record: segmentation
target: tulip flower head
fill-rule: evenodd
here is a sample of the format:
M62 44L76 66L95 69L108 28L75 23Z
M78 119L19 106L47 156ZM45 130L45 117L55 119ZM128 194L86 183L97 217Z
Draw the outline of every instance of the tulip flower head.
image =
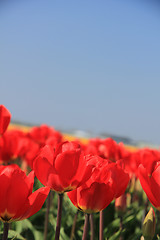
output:
M27 162L27 163L30 167L32 170L32 164L34 159L37 155L40 149L39 144L37 143L28 136L28 134L24 134L23 132L23 134L19 139L18 143L17 156L24 161Z
M46 145L44 144L52 145L56 145L62 141L62 137L61 133L57 131L52 127L46 126L48 125L43 124L43 125L36 127L36 126L32 128L31 129L28 135L29 137L37 143L38 143L40 147L42 147Z
M81 152L80 145L76 142L63 142L59 144L55 149L51 146L47 145L43 147L38 155L33 162L33 168L37 177L43 185L50 187L52 191L53 190L59 193L70 191L76 188L85 182L90 177L92 169L90 165L88 165L86 160Z
M28 218L40 210L49 192L49 188L45 187L43 187L39 189L32 193L33 186L34 182L34 174L33 170L27 177L26 175L17 165L13 164L13 165L4 166L0 166L0 220L4 222L10 222L22 220Z
M82 185L73 191L69 192L68 196L73 204L79 209L86 213L91 213L98 212L102 210L107 207L114 198L118 197L122 194L123 194L127 186L129 179L128 174L125 173L117 164L110 161L106 159L104 159L98 156L86 156L87 159L89 163L90 164L95 166L93 169L91 177ZM122 185L117 183L116 177L117 178L119 179L119 183L123 181L124 182Z
M158 209L160 209L160 155L158 151L150 151L150 154L147 149L147 154L146 152L145 157L140 165L138 169L138 173L139 179L143 189L145 192L150 202Z
M5 132L0 139L0 160L6 162L8 162L17 158L18 154L18 149L19 141L21 134L21 132L17 130L9 130Z

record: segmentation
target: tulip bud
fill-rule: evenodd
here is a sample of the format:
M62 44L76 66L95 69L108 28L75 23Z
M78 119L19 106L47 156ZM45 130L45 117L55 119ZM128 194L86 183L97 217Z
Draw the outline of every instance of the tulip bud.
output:
M151 207L149 211L144 220L142 228L143 235L145 240L152 240L154 236L155 232L155 227L156 223L155 218L155 214L153 208Z

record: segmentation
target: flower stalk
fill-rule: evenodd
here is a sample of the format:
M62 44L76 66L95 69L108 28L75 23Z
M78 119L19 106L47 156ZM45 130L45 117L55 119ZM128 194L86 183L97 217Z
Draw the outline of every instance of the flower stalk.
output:
M44 240L47 240L47 235L48 227L49 213L50 209L51 195L51 190L47 198L47 204L46 208L48 208L46 210L45 219L44 234Z
M2 240L7 240L8 238L8 237L9 223L7 222L4 223L4 228Z
M74 238L76 226L76 224L78 216L79 210L77 210L76 214L75 214L72 227L71 231L70 240L73 240Z
M56 231L55 236L55 240L59 240L60 232L61 223L62 211L63 196L63 192L62 194L58 194L58 209L57 218Z
M83 233L82 240L86 240L87 238L88 233L89 221L89 214L85 214L85 220Z
M90 225L91 235L90 240L94 240L95 239L94 228L94 221L93 214L90 214Z
M103 240L103 232L104 218L104 214L103 209L101 212L100 210L100 214L99 225L99 240Z

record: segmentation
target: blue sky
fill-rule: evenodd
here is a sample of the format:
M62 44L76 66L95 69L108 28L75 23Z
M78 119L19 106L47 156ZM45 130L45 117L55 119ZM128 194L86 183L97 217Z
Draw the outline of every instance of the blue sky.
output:
M12 119L35 124L48 123L56 128L89 130L95 133L108 132L114 134L128 136L135 140L143 140L160 144L160 25L160 5L155 1L102 0L60 1L49 0L11 1L7 0L0 4L0 86L0 103L5 105L12 112Z

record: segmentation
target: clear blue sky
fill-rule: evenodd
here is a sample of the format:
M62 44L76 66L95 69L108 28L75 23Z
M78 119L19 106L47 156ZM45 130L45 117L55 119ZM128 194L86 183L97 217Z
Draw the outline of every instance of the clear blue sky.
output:
M12 119L35 124L47 123L57 128L90 130L96 133L107 132L114 134L128 136L135 140L144 140L160 144L160 5L156 1L100 0L82 0L78 1L72 0L32 0L21 1L7 0L0 3L0 103L5 105L12 112Z

